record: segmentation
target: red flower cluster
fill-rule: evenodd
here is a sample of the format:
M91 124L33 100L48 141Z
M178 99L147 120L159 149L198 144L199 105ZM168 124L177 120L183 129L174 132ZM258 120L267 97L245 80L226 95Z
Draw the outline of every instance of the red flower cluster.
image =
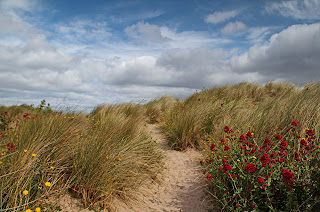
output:
M224 171L231 170L232 170L232 168L230 164L226 163L224 165Z
M8 143L7 145L8 147L9 152L10 151L15 149L17 147L15 146L11 143Z
M226 127L225 125L224 132L229 133L230 133L230 129L227 125Z
M297 122L296 121L292 121L291 125L296 126L297 126Z
M294 175L295 174L286 169L283 169L281 173L281 174L283 177L283 182L287 183L285 184L291 184L291 186L294 182L293 177Z
M258 169L255 167L254 166L252 163L248 162L247 163L244 169L244 171L245 171L249 173L253 173L257 171Z
M215 144L211 144L211 148L210 146L211 151L216 151L216 149L214 149L216 145Z
M265 183L265 180L262 178L258 178L258 183L261 184Z
M283 138L282 136L278 134L278 135L275 136L275 139L280 140Z
M250 138L252 138L252 133L250 131L245 134Z
M244 135L240 135L239 141L242 142L244 142L246 139Z
M264 163L269 163L270 159L269 155L265 153L265 154L262 155L260 159L260 161L262 161Z
M286 150L287 149L287 145L286 141L281 141L280 146L281 151L282 150Z
M230 149L230 147L229 146L225 146L224 149L224 151L226 151Z

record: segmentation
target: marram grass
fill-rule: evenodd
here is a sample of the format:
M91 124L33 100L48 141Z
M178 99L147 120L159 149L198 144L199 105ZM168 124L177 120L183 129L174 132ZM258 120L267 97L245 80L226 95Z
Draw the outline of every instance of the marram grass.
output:
M141 106L126 104L127 105L98 106L93 113L88 115L71 113L55 112L49 113L28 106L1 107L2 118L9 122L5 131L1 132L0 139L1 154L0 161L0 211L23 211L39 207L43 209L50 207L47 200L58 194L62 195L68 192L83 199L85 206L94 206L108 208L115 197L131 200L142 184L156 180L162 166L160 152L155 148L155 144L151 139L144 126L144 111Z

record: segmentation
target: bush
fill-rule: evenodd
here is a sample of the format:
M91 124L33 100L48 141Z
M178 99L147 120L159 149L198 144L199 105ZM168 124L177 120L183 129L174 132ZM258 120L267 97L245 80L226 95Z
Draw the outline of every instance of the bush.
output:
M214 141L210 138L207 138L206 159L200 162L203 166L205 170L205 174L208 180L210 193L216 204L223 211L243 211L244 209L248 211L254 210L259 211L314 211L317 207L319 210L319 190L320 186L319 173L319 139L315 137L314 133L312 129L306 129L303 137L299 136L297 132L297 122L293 121L291 126L286 129L278 129L273 132L266 132L266 137L263 143L257 141L253 132L249 131L242 135L237 131L225 126L224 131L227 134L219 141Z

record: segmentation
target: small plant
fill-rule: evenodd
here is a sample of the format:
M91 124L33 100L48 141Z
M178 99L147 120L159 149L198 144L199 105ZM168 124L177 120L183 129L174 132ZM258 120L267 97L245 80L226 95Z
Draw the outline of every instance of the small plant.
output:
M45 100L42 100L40 104L39 109L50 113L51 111L52 113L52 108L51 110L50 105L48 102L47 104Z
M298 211L315 210L319 205L319 186L320 186L318 161L319 155L319 140L316 138L312 129L306 129L304 137L299 136L296 131L298 123L294 120L288 129L279 128L273 135L268 131L267 137L261 145L254 139L254 134L250 130L244 135L236 136L237 132L233 131L226 125L224 129L226 136L218 142L213 141L208 137L205 152L209 152L206 159L200 162L204 166L206 178L209 180L209 188L211 193L211 197L218 205L222 211Z

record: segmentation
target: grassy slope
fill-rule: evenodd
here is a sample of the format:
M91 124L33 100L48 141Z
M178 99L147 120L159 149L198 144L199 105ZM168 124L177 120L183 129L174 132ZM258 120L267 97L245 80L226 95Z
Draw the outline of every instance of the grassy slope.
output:
M86 206L93 204L107 208L115 196L132 199L142 183L155 180L161 169L161 154L156 150L155 145L148 134L144 125L144 116L145 110L140 106L125 104L126 105L98 106L91 115L68 113L62 113L40 110L25 105L21 106L1 107L2 118L11 121L4 132L0 136L0 145L2 153L0 168L0 176L1 180L0 187L1 192L0 199L0 209L19 210L33 209L37 206L47 207L42 200L51 197L55 193L64 194L69 190L76 196L82 198ZM51 187L45 186L45 182L51 182ZM24 190L28 191L27 195L22 194ZM11 149L9 143L14 145Z

